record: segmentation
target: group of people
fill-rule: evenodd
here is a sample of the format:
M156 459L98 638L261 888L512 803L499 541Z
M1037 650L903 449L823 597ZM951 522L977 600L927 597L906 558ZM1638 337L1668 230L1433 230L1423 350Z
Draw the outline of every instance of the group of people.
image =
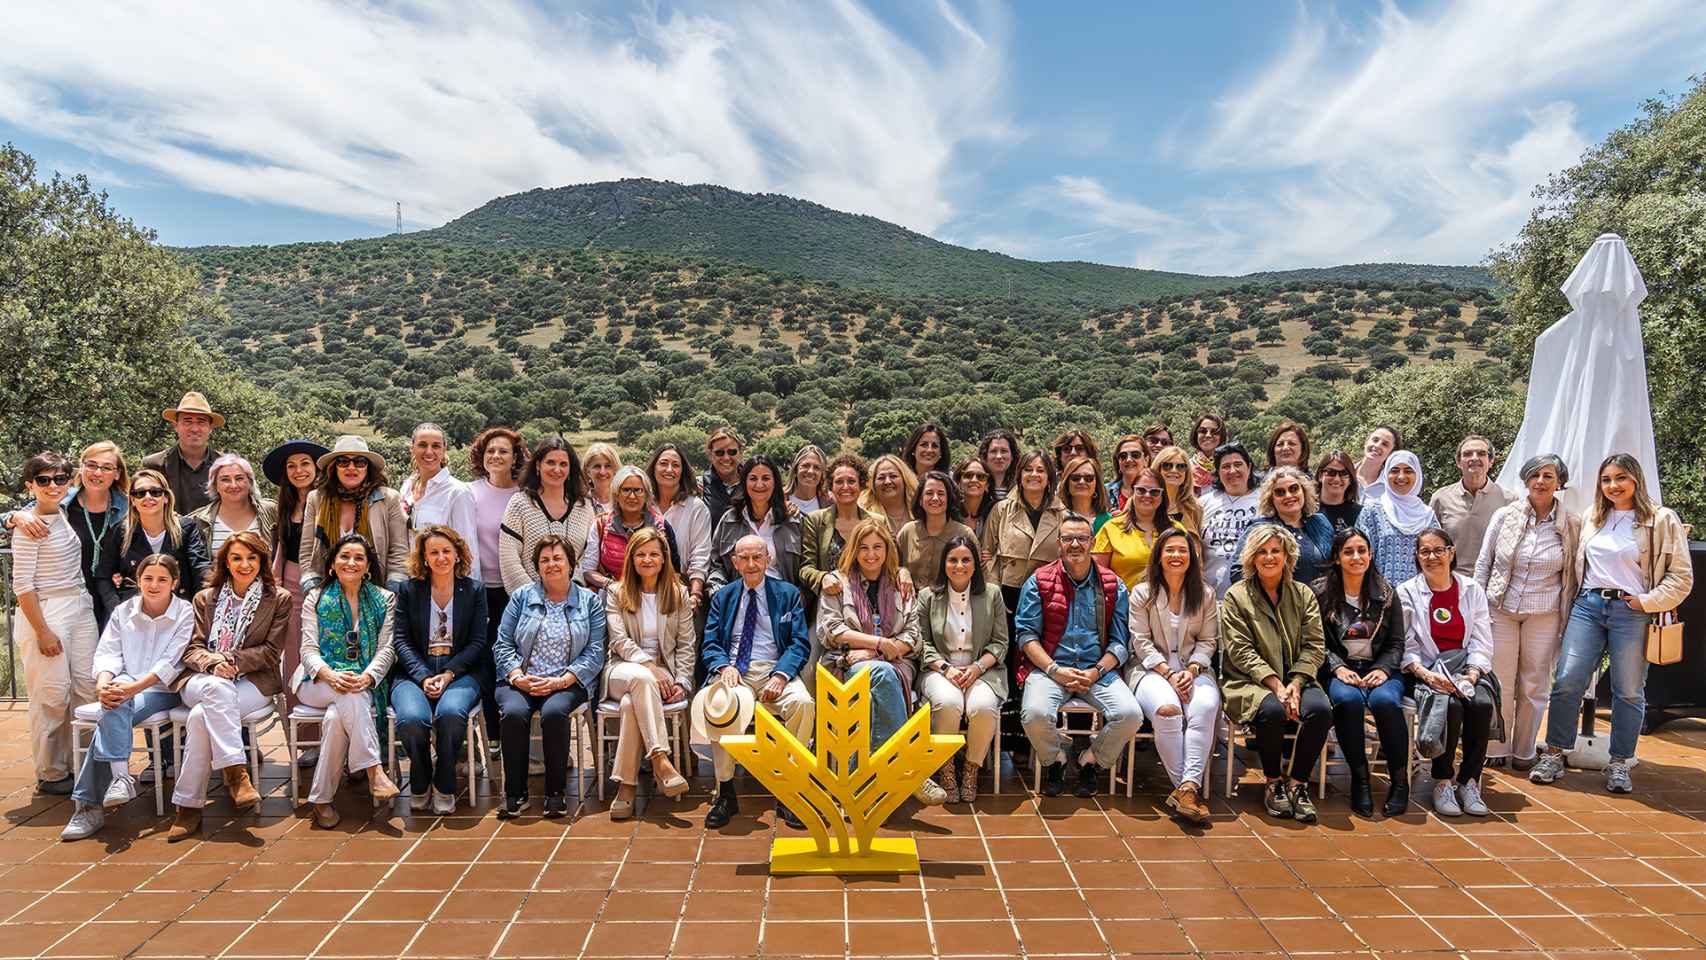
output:
M1640 464L1620 453L1598 465L1594 507L1577 517L1560 506L1570 468L1557 456L1534 457L1520 471L1527 495L1491 483L1493 443L1470 435L1457 448L1460 478L1423 500L1422 465L1391 425L1372 429L1358 456L1334 449L1313 464L1307 429L1287 420L1270 433L1260 464L1213 413L1198 417L1184 446L1162 424L1117 440L1105 466L1093 436L1076 429L1032 450L998 429L955 462L946 430L926 422L896 452L865 459L805 446L784 467L723 428L709 435L701 476L687 450L665 443L641 467L605 443L579 451L558 435L528 445L514 429L489 427L471 443L469 483L451 474L445 430L426 422L412 432L408 476L391 487L385 460L358 436L282 442L260 461L278 496L263 499L251 462L210 444L224 418L194 392L164 413L179 441L131 471L115 443L94 442L75 461L44 451L24 464L25 505L8 514L38 789L75 798L67 840L92 835L137 789L129 764L135 724L186 707L171 838L195 836L214 770L241 810L261 799L247 772L244 725L280 700L319 719L309 800L317 826L337 825L335 795L347 772L364 780L376 807L406 792L411 810L455 811L458 761L472 722L483 724L503 762L502 818L527 809L530 766L542 766L544 816L566 815L571 723L605 704L620 718L611 816L632 818L642 771L670 798L689 789L670 739L670 714L687 710L694 741L711 749L716 786L706 825L724 826L739 812L734 761L718 741L747 730L760 703L804 742L813 736L815 667L841 678L870 673L872 743L882 743L921 705L938 733L966 732L966 747L916 792L921 804L972 802L1003 749L1042 768L1042 794L1094 795L1146 721L1173 789L1166 803L1182 821L1208 821L1204 785L1222 714L1256 744L1271 815L1313 821L1309 776L1333 730L1350 768L1352 810L1374 815L1366 721L1392 771L1406 768L1412 745L1405 703L1444 722L1432 765L1435 812L1483 816L1482 767L1509 764L1541 783L1563 777L1582 693L1607 651L1614 697L1608 789L1627 793L1643 711L1645 624L1687 597L1693 577L1681 522L1649 496ZM73 710L98 702L99 722L81 770L70 769ZM1057 721L1068 701L1090 705L1102 722L1082 746ZM393 719L410 774L403 788L387 776L381 734ZM1409 809L1408 779L1391 776L1383 814Z

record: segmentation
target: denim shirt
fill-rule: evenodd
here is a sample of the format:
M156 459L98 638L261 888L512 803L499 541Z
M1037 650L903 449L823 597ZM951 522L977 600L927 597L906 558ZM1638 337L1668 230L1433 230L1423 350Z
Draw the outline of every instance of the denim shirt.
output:
M1129 659L1129 598L1123 582L1119 583L1105 651L1100 645L1098 625L1095 621L1095 591L1101 589L1094 566L1084 581L1072 581L1074 593L1065 630L1054 652L1054 661L1062 667L1083 670L1095 665L1105 653L1115 656L1116 664L1099 678L1096 685L1103 685L1119 678L1119 667ZM1034 576L1027 579L1021 590L1014 620L1015 635L1020 646L1030 641L1041 639L1042 613L1040 598Z
M589 699L596 703L599 682L605 660L606 638L606 612L601 596L577 584L571 584L566 613L568 628L568 672L572 672L589 693ZM534 650L545 625L549 605L542 585L535 581L512 595L503 615L493 651L497 678L501 681L517 668L530 673Z

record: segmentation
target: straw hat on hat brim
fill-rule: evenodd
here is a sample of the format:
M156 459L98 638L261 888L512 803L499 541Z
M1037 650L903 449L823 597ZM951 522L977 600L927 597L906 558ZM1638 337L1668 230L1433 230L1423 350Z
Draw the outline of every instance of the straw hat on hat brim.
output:
M757 701L752 690L743 683L730 688L714 680L695 696L690 710L693 739L699 742L708 742L725 735L743 734L750 726Z
M355 455L365 457L375 468L384 469L385 461L383 457L370 450L365 439L357 435L344 435L337 438L331 450L319 456L317 464L321 471L330 470L335 460L342 456Z
M208 417L215 428L222 427L226 419L220 414L212 410L205 397L199 392L191 391L184 394L176 407L163 410L163 419L175 423L179 414L184 413L202 414Z
M282 486L284 482L284 468L289 458L297 454L306 454L318 464L320 458L329 452L325 446L310 440L299 438L288 440L268 453L263 460L262 473L276 486Z

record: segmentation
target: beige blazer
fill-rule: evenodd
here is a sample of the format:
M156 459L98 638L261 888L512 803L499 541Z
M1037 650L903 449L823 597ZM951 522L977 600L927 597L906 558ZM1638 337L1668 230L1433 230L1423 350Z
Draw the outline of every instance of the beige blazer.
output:
M1168 653L1176 653L1181 664L1196 663L1212 677L1220 633L1219 607L1211 586L1205 583L1203 603L1195 615L1184 618L1181 623L1181 649L1174 651L1168 628L1168 598L1164 595L1154 604L1150 604L1150 588L1147 580L1141 580L1130 593L1128 621L1133 656L1125 667L1128 683L1143 672L1169 661Z
M384 486L370 496L369 521L374 551L381 565L376 577L381 584L388 585L405 578L410 541L406 520L397 490ZM320 490L312 490L306 499L299 551L300 576L303 589L308 590L318 585L322 578L321 568L330 545L322 542L319 529L315 522L321 497Z
M1002 586L1020 588L1037 568L1058 559L1058 529L1066 515L1065 507L1055 498L1044 508L1036 530L1032 530L1024 501L1016 489L993 509L985 525L981 547L993 556L989 576Z
M678 683L691 690L698 650L693 611L685 588L680 588L674 612L660 613L659 643L663 666ZM630 612L622 608L620 584L614 584L605 592L607 656L604 671L607 685L610 668L619 663L651 663L654 659L642 648L638 638L641 632L639 611Z

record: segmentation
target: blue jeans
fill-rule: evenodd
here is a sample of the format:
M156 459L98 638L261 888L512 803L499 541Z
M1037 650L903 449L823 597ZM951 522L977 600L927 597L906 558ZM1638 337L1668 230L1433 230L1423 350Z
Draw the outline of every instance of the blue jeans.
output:
M870 672L871 716L871 730L870 749L873 754L898 730L909 716L900 677L892 663L880 660L867 660L854 665L848 672L849 679L860 672Z
M133 729L137 720L144 720L181 705L181 698L175 693L150 689L113 708L103 708L92 741L76 780L72 796L78 801L99 806L113 779L110 763L128 760L133 748ZM156 776L162 776L164 772L156 770Z
M470 674L458 677L447 686L434 704L418 684L408 678L398 678L392 683L390 707L395 715L399 742L410 763L409 789L417 796L427 794L429 784L443 794L454 796L457 790L455 768L467 735L468 716L481 697L481 684L478 677ZM434 743L437 749L437 761L432 760Z
M1571 607L1560 648L1548 710L1546 744L1567 751L1575 745L1581 701L1605 651L1609 648L1609 676L1613 699L1609 754L1614 760L1634 757L1645 714L1644 688L1648 667L1645 644L1649 615L1630 608L1624 599L1608 599L1590 590L1579 595Z
M1332 706L1334 723L1340 746L1349 765L1355 769L1367 767L1365 713L1373 717L1380 737L1382 752L1390 766L1408 762L1409 751L1409 730L1402 707L1405 684L1400 676L1392 675L1383 683L1369 690L1344 683L1327 671L1322 672L1327 678L1326 690ZM1348 661L1346 665L1361 676L1373 668L1368 661Z
M1096 764L1110 770L1116 765L1129 740L1135 735L1144 715L1131 690L1119 677L1117 670L1078 696L1094 705L1102 713L1102 729L1092 740L1091 747ZM1062 705L1073 696L1041 670L1033 670L1027 676L1021 696L1021 723L1037 757L1045 765L1059 761L1076 762L1076 757L1067 755L1070 744L1057 730L1057 715Z

